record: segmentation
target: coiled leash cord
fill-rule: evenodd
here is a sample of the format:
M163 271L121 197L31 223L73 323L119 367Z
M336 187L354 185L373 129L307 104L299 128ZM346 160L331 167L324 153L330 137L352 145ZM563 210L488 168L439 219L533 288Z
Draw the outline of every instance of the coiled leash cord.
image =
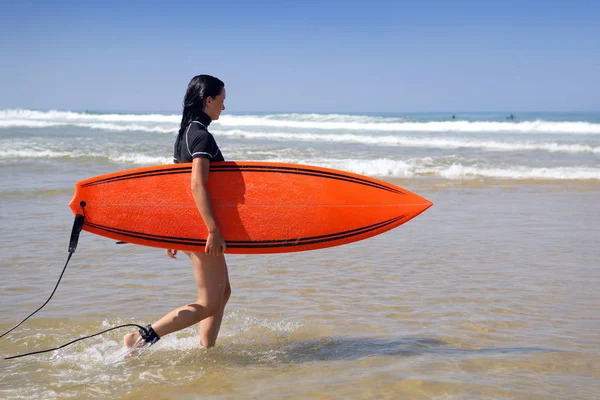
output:
M3 358L6 360L14 359L32 355L44 353L58 350L68 346L79 341L91 338L118 329L126 327L135 327L139 328L139 332L141 337L140 340L142 340L149 346L150 346L157 342L160 338L153 329L150 324L145 327L135 324L124 324L122 325L116 326L94 334L79 338L62 345L55 348L32 352Z
M83 226L85 218L85 201L81 201L79 210L76 214L70 238L68 251L69 255L58 280L50 296L45 303L16 325L1 335L0 338L2 338L14 330L43 308L51 299L55 293L59 285L71 258L77 247L79 236ZM97 336L110 331L125 327L135 327L139 328L139 332L143 340L151 345L158 341L159 337L149 325L146 328L136 324L126 324L108 329L98 333L77 339L55 348L18 355L4 358L6 360L12 359L58 350L79 341ZM84 214L79 214L80 210Z
M79 338L55 348L45 350L37 351L19 355L3 358L6 360L14 359L27 356L49 352L61 349L72 344L82 340L94 337L105 333L114 330L125 327L136 327L140 328L140 334L143 330L145 333L146 328L136 324L126 324L110 328L101 332L87 336Z

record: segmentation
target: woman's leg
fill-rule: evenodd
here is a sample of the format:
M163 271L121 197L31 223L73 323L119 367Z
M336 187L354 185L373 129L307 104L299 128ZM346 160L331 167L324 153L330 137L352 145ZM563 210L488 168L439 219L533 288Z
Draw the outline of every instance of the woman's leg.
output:
M205 348L209 348L214 346L218 335L224 313L224 309L231 295L231 288L229 280L227 267L225 264L226 279L226 283L219 309L213 316L203 319L200 323L200 339L201 345Z
M192 261L196 283L198 290L198 297L196 301L172 311L153 324L152 327L160 338L168 334L188 327L204 319L212 316L218 313L222 307L225 289L228 285L228 277L225 259L223 255L217 257L207 255L203 253L187 253ZM139 334L135 333L125 334L124 341L125 346L130 347L138 340Z

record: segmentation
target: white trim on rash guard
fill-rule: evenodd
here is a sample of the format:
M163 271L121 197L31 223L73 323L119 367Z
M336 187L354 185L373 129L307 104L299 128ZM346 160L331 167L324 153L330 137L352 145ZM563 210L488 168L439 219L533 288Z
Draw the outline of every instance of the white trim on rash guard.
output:
M208 134L208 132L207 128L205 125L198 121L192 121L188 126L185 136L186 136L186 145L188 152L193 159L194 155L203 154L208 155L211 159L215 157L216 157L219 152L219 148L217 151L214 155L209 154L211 153L203 152L199 152L191 153L191 151L189 147L188 133L191 126L191 123L196 123L202 125L205 129Z
M208 155L211 159L215 157L218 153L218 151L213 155L209 154L211 153L203 152L196 152L192 154L192 158L195 155L199 154L203 154Z
M197 123L201 125L207 130L207 127L203 124L198 121L192 121L188 126L185 134L186 140L186 145L188 152L192 158L193 156L189 147L188 133L191 126L191 123ZM195 153L193 154L197 154L199 153ZM207 154L209 153L205 153L203 154Z

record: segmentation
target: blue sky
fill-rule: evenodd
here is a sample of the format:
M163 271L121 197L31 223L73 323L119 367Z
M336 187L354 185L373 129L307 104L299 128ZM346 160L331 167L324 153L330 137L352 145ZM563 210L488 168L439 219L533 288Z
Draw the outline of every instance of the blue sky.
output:
M89 5L79 1L34 1L0 2L0 108L145 111L179 111L189 78L204 72L223 79L228 91L227 108L234 112L272 111L291 112L541 111L600 111L600 1L507 1L499 2L477 1L245 1L99 1Z

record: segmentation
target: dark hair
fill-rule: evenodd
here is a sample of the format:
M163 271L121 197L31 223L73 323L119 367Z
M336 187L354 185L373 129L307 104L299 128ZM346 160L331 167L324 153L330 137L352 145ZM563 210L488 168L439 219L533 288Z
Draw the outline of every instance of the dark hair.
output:
M204 108L204 99L210 96L214 99L221 94L224 84L220 79L209 75L198 75L192 78L187 88L183 104L183 111L179 134L181 135L185 130L188 125L199 117Z

